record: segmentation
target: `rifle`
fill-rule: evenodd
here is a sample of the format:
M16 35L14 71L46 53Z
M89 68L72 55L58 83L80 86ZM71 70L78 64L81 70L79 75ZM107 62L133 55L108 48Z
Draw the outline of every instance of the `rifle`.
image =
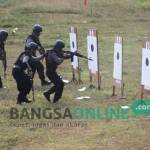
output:
M32 92L32 96L33 102L35 102L34 91L34 85L33 74L32 70L27 62L28 68L28 75L30 78L31 86Z
M88 60L93 61L92 59L85 56L81 54L76 51L75 52L67 51L63 51L63 53L70 54L71 58L71 62L73 62L73 56L75 56L83 58Z
M33 102L35 102L34 91L34 82L33 78L30 78L31 84L32 94Z

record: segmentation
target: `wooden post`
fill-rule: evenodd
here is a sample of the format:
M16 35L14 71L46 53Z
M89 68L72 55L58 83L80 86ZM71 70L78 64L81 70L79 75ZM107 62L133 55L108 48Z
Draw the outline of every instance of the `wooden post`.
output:
M102 89L101 88L101 78L100 73L99 60L99 51L98 38L98 34L96 30L95 33L96 31L97 43L97 56L98 70L98 90Z

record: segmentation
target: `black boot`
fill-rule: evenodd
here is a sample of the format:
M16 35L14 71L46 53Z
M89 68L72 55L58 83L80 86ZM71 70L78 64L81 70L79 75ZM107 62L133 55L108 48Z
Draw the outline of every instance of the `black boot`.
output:
M31 103L33 101L31 101L26 97L24 100L25 103Z
M22 104L29 103L32 102L27 99L29 98L27 98L25 93L23 92L19 92L17 99L17 104Z
M50 102L51 100L50 101L50 96L49 89L47 92L46 90L43 94L48 101Z

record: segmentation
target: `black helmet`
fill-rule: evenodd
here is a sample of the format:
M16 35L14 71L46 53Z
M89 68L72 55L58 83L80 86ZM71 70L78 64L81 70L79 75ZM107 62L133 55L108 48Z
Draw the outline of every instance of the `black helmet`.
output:
M38 49L38 45L36 43L32 42L29 42L31 43L27 43L26 48L31 50L35 50Z
M2 40L6 40L6 39L8 36L8 32L5 30L0 30L0 39Z
M42 28L39 24L35 24L32 29L34 33L35 32L42 32Z
M65 47L65 44L63 40L57 40L55 43L54 48L60 48L61 49Z

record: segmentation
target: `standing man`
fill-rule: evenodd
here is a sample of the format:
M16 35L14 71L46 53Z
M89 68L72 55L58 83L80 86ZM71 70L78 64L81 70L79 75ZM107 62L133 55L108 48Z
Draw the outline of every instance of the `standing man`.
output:
M6 58L5 43L7 39L8 35L8 32L5 30L0 30L0 60L2 61L4 69L4 78L6 76L7 62ZM1 75L0 77L0 88L3 88L3 83L2 82Z
M17 104L21 104L25 102L25 103L29 103L32 102L28 100L27 95L30 91L32 87L32 81L31 83L32 75L32 70L30 66L33 62L37 62L44 58L45 54L42 55L37 57L34 57L33 54L38 48L38 45L36 43L32 42L31 42L27 44L24 52L21 53L17 59L13 67L12 74L14 78L15 79L17 84L17 88L19 92L17 99ZM26 73L27 71L28 73L28 74Z
M63 50L63 49L65 46L64 42L61 40L57 40L55 44L53 49L48 51L47 50L46 59L46 72L47 76L51 81L51 82L55 85L43 93L45 97L49 102L50 100L50 95L54 93L55 93L53 101L53 103L59 102L58 101L61 97L63 92L64 84L64 83L61 78L57 73L56 70L58 65L60 65L64 60L65 59L71 58L70 57L70 55L64 55Z
M44 54L45 52L45 51L39 39L40 35L42 31L42 27L38 24L35 24L32 29L32 34L27 37L25 45L25 48L27 44L28 46L28 43L33 42L37 44L38 45L38 49L33 53L33 56L36 57L36 53L38 50L40 54ZM35 73L37 70L40 80L41 80L41 84L42 86L50 84L50 82L46 81L45 78L44 72L44 68L43 64L39 61L37 62L33 62L31 65L32 70L33 72L33 77Z

